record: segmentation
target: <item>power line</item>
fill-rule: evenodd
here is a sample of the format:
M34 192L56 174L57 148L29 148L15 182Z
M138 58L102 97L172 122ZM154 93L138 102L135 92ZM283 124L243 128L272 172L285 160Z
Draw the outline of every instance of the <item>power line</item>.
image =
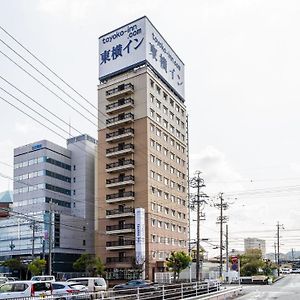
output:
M11 38L20 46L33 57L48 70L55 76L60 80L66 85L79 96L83 99L94 108L97 110L99 109L95 106L83 96L70 85L55 72L51 69L44 63L34 54L26 47L21 43L13 36L6 30L0 25L0 29L4 32Z
M68 106L75 111L85 119L88 121L97 128L98 128L98 125L89 119L78 110L71 105L65 100L49 88L43 83L41 81L31 74L21 66L12 59L10 57L0 50L0 53L3 55L18 67L24 72L41 85L51 93L54 95Z
M7 47L12 51L19 57L29 65L37 72L51 83L62 92L69 98L71 99L78 105L92 116L97 119L98 119L98 117L92 113L85 107L79 102L74 98L67 93L48 77L45 75L40 71L33 65L21 55L16 51L12 48L0 38L0 41Z

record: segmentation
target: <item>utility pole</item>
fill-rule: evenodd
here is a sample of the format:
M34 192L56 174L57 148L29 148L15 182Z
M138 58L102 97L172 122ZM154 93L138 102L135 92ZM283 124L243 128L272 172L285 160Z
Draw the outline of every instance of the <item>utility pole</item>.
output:
M219 196L220 203L215 204L216 207L220 209L220 215L217 219L217 223L221 224L220 225L220 265L219 276L222 277L223 265L223 251L224 247L223 246L223 223L226 223L229 217L223 216L223 210L226 210L228 207L228 203L224 202L223 195L223 193L220 193Z
M205 202L206 204L205 198L209 197L205 194L200 192L200 188L205 187L204 181L200 176L201 172L197 170L196 175L196 176L191 179L190 182L191 187L197 189L197 193L195 198L190 201L190 204L193 210L196 204L197 210L197 227L196 248L197 246L196 253L196 281L199 282L201 278L200 277L200 221L204 219L205 217L201 210L201 206L203 206Z
M228 235L228 224L226 224L226 282L230 281L228 280L229 276L228 278L229 266L229 255L228 251L229 253L228 248L229 245L228 238L229 240Z
M35 234L37 229L36 220L32 220L32 225L31 223L30 227L32 230L32 261L34 260L35 256Z
M48 262L48 266L49 274L47 275L52 275L52 198L49 202L49 235L48 237L49 247L48 251L49 249L48 257L49 255Z
M279 223L278 221L276 226L277 228L277 261L278 267L277 271L279 277L280 274L280 228L283 229L284 229L283 224L279 224Z
M276 247L276 242L274 242L274 263L278 262L277 261Z

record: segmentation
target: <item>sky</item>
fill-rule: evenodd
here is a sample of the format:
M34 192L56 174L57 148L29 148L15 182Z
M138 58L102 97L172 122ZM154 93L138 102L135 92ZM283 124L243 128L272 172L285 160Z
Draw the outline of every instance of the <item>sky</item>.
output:
M133 20L146 15L172 47L185 64L185 97L189 120L190 162L191 177L198 169L207 186L202 190L211 197L204 209L206 220L201 222L201 238L209 238L211 244L218 245L219 229L216 219L219 212L213 205L219 201L218 195L221 191L229 206L225 213L229 218L229 248L243 250L243 238L256 237L266 239L268 253L273 251L277 222L284 225L280 235L282 253L293 249L300 250L300 200L299 118L300 46L299 34L300 22L300 1L258 0L201 0L197 1L121 0L110 1L98 0L0 0L0 25L31 51L92 104L97 106L98 62L98 37ZM55 119L55 123L63 128L59 136L14 108L0 98L1 127L0 134L0 191L12 188L12 181L6 177L13 176L13 151L15 147L43 139L48 139L64 146L69 133L73 136L83 132L97 137L95 109L73 91L65 86L63 91L51 88L55 93L84 114L80 115L35 81L6 57L8 56L44 83L48 82L7 47L4 42L23 56L52 80L56 80L52 74L29 55L0 29L0 96L21 107L20 103L2 90L12 93L36 111L43 110L8 84L3 78L18 87L63 120ZM210 256L216 255L218 250L203 242ZM57 131L54 126L35 114L36 119ZM54 116L44 110L42 115L54 121ZM195 225L193 221L191 236L195 238ZM33 114L28 107L22 107L23 111ZM70 97L77 99L80 105L73 103Z

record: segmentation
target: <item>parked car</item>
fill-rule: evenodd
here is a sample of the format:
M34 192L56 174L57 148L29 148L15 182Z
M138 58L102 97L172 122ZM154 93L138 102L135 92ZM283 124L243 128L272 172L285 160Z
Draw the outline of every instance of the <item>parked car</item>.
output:
M42 281L44 282L30 281L8 281L0 286L0 299L16 299L28 297L44 297L52 295L52 282L48 282Z
M0 284L7 283L5 282L9 281L7 277L0 277Z
M89 292L93 292L106 291L107 289L107 284L104 278L100 277L83 277L79 278L71 278L66 281L69 282L74 282L78 284L86 286Z
M296 268L292 269L291 273L296 274L300 274L300 268Z
M139 279L137 280L131 280L124 284L119 284L113 287L113 290L118 292L119 293L129 294L130 293L136 293L136 291L139 287L141 293L144 292L153 292L158 290L158 286L154 285L154 283L148 280Z
M83 285L81 285L75 282L53 282L52 285L53 290L52 292L55 299L60 300L76 300L78 299L83 300L90 299L89 295L87 293L87 287Z
M55 282L55 277L50 275L44 275L40 276L33 276L31 279L31 281L48 281Z

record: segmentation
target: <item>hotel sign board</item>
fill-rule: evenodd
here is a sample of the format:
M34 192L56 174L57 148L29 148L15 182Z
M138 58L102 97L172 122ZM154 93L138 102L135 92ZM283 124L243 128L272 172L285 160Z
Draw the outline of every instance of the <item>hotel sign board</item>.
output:
M136 208L135 211L135 242L136 262L138 264L143 265L145 260L145 209L143 208Z
M100 81L146 63L150 65L167 84L182 98L184 98L184 64L165 40L152 24L147 17L143 17L100 37L99 38L99 77Z

